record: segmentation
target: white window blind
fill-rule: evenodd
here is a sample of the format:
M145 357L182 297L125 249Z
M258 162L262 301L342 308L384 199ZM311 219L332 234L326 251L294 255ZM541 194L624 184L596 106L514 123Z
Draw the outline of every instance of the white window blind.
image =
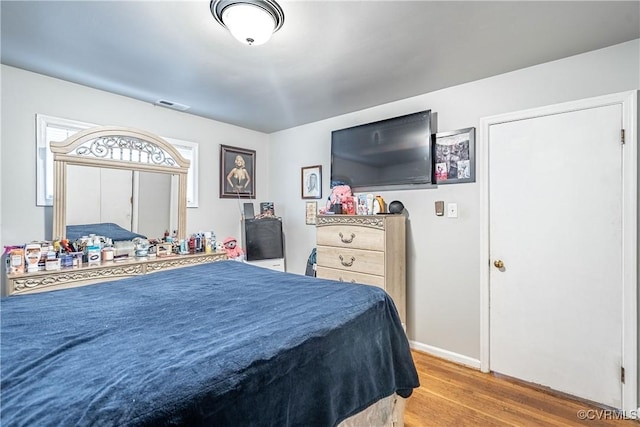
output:
M60 141L64 140L78 132L93 126L92 124L37 114L36 116L37 128L36 141L37 145L36 154L36 163L37 167L36 171L37 189L37 206L52 206L53 202L53 154L50 149L50 143L53 141Z

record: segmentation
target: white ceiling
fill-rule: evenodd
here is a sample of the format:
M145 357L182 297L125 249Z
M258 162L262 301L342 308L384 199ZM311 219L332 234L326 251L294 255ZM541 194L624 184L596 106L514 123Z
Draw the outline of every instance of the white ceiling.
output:
M284 26L263 46L243 46L213 19L206 1L1 1L1 63L153 103L160 99L190 106L189 113L268 133L549 61L640 38L640 1L531 1L279 1L285 13Z

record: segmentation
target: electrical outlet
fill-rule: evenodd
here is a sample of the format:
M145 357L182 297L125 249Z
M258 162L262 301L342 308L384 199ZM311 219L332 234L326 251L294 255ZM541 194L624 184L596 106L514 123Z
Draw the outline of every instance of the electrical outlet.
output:
M458 208L457 203L448 203L447 206L447 217L450 218L457 218L458 216Z

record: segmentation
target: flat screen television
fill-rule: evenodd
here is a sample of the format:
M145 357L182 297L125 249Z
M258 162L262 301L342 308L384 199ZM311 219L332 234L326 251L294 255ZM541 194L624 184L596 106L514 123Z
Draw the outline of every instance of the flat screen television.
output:
M430 109L410 114L348 128L333 131L331 141L331 187L345 184L350 186L354 192L365 191L422 188L430 185L432 181L431 150L431 114Z

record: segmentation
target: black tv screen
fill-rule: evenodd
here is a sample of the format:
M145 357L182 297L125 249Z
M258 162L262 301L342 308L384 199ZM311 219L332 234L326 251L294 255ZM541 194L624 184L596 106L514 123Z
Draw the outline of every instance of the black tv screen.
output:
M431 113L429 109L411 114L334 131L332 132L331 149L331 187L345 184L351 186L353 191L364 191L420 188L431 183Z

